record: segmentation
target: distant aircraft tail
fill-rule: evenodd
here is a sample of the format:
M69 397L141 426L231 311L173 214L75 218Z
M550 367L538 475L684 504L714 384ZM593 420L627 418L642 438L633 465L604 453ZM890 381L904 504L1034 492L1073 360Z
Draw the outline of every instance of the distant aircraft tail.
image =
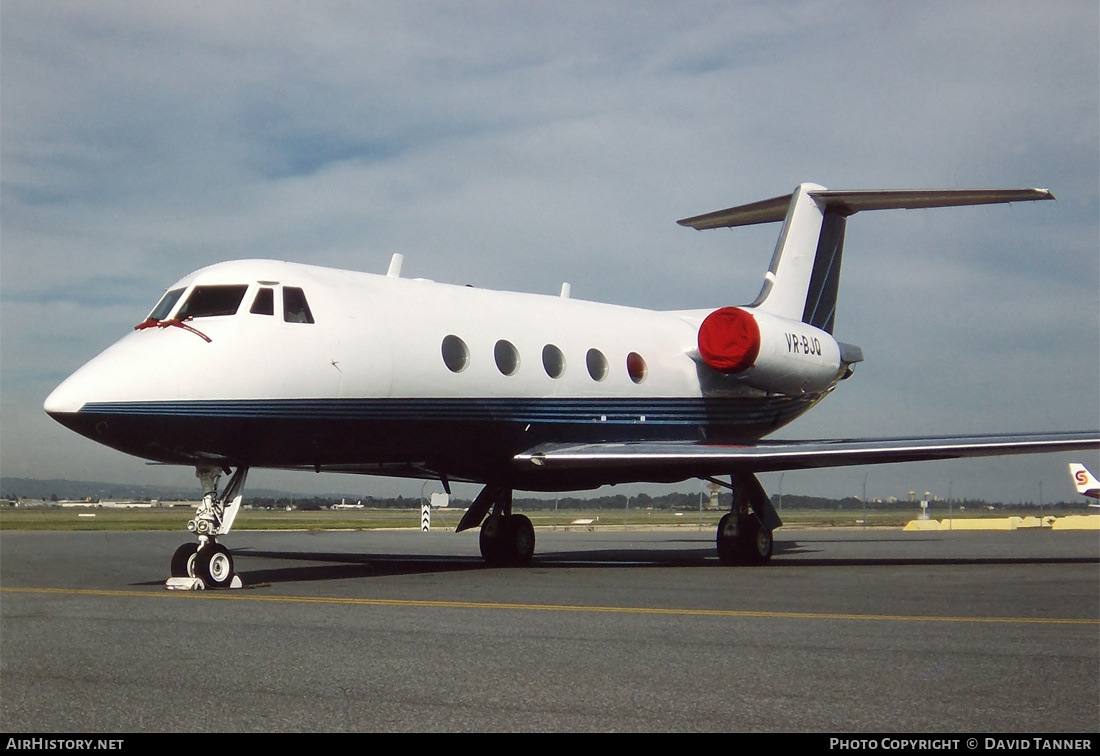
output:
M681 220L679 224L700 230L784 221L783 226L760 294L750 306L777 316L804 322L832 334L834 326L846 219L860 210L943 207L1054 199L1050 192L1042 189L982 190L831 191L819 185L804 182L790 194Z
M1078 493L1089 498L1100 499L1100 482L1087 469L1084 465L1077 463L1070 463L1068 467L1075 486Z

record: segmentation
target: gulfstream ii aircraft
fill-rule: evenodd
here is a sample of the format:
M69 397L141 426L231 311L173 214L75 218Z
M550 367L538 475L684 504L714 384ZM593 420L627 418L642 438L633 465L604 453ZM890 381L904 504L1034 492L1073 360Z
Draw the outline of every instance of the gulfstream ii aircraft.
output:
M1099 433L816 441L761 441L820 402L863 361L862 350L833 337L845 226L850 215L867 210L940 207L1054 199L1046 190L831 191L804 183L786 195L679 221L697 230L784 222L760 294L750 305L663 312L570 299L565 286L560 297L502 292L402 278L397 255L384 276L267 260L242 260L212 265L177 281L136 329L75 372L46 399L45 410L57 421L92 440L147 460L195 467L205 495L188 527L198 538L180 547L171 560L172 576L198 578L207 587L228 587L234 576L232 555L221 542L239 511L247 470L257 467L412 477L483 484L457 530L480 526L480 551L489 564L526 564L534 553L535 535L529 518L512 511L512 491L566 491L627 482L669 482L729 475L734 503L717 528L717 551L722 563L764 563L772 557L773 530L783 524L755 474L766 471L1098 448ZM218 491L219 477L232 472L224 490Z

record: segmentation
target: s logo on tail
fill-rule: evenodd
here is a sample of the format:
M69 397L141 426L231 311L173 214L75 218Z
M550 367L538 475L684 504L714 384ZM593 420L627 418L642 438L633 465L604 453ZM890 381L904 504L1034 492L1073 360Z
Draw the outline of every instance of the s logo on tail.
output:
M1074 482L1077 492L1084 496L1095 499L1100 499L1100 483L1082 464L1074 463L1069 463L1069 470Z

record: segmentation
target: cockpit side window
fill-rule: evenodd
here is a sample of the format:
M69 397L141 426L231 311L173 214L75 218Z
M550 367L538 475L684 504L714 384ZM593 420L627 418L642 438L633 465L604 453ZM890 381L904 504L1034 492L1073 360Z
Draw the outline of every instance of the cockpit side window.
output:
M253 314L270 315L274 315L274 302L273 289L269 288L260 288L252 304L250 311Z
M296 323L314 323L311 312L302 289L295 287L283 287L283 313L284 321Z
M192 291L176 316L180 319L232 315L236 314L247 290L247 285L214 285L212 286L196 286Z
M167 291L146 320L155 321L162 321L167 317L184 291L184 287Z

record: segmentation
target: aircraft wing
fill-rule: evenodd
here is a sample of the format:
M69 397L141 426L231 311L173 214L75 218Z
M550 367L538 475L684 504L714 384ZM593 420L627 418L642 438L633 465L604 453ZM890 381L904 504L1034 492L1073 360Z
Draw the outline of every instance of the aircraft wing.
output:
M719 475L732 471L763 472L961 458L1100 449L1100 431L1085 432L833 440L764 440L740 444L676 441L571 444L567 443L542 444L515 456L515 462L560 471L615 467L642 467L667 471L681 470L690 475Z

